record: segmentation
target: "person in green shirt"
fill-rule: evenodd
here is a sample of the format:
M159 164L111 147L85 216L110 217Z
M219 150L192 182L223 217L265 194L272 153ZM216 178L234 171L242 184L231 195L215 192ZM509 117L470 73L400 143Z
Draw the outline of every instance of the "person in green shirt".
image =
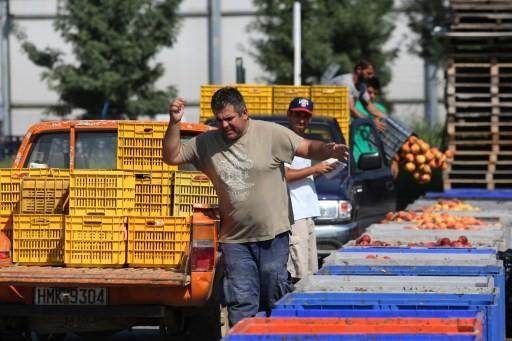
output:
M356 162L361 154L366 153L378 152L378 148L372 142L368 140L369 132L367 126L360 126L354 135L354 152L353 154ZM374 76L366 81L366 88L371 101L378 110L383 114L387 114L387 109L380 103L376 101L381 89L379 80ZM355 107L358 111L367 117L371 118L372 116L367 110L365 106L361 101L356 101ZM396 178L399 169L398 164L395 160L392 160L390 164L390 168L393 175Z
M387 109L380 103L376 101L377 98L380 92L380 82L376 77L372 77L366 81L367 91L373 104L377 107L378 110L384 114L387 114ZM365 107L362 102L358 100L355 105L356 109L363 114L368 117L372 117Z

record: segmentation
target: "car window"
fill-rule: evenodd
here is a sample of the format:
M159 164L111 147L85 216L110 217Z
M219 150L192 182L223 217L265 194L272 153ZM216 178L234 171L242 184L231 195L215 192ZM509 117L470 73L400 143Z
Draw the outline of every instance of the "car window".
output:
M25 163L24 168L62 168L66 169L69 168L69 133L45 133L47 134L42 134L36 137Z
M75 169L116 169L117 145L117 132L113 131L109 132L104 131L100 132L77 132L75 146Z
M370 124L363 124L356 126L353 137L353 158L357 169L358 162L361 155L365 153L378 153L379 151L378 145L376 141L378 141L375 135L376 133L372 128Z

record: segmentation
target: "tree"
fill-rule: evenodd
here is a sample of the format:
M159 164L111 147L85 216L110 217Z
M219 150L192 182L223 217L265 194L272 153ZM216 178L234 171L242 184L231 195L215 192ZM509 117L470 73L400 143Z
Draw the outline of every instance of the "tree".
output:
M389 81L390 73L388 64L396 54L396 50L384 51L383 47L389 38L394 28L391 12L393 0L301 0L302 32L302 83L318 83L330 65L337 64L344 73L352 72L354 66L360 58L369 59L376 65L379 78L384 84ZM293 84L293 47L292 34L293 16L293 0L253 0L257 10L257 17L247 29L261 33L260 37L253 39L250 44L255 47L253 54L257 61L271 75L266 81L279 84Z
M446 28L450 23L450 12L446 0L403 0L402 5L406 15L409 21L408 25L415 35L409 47L410 51L425 59L438 64L442 63L445 59L445 49L444 41L435 37L434 32L435 28Z
M165 91L155 89L155 83L164 72L163 65L154 61L155 54L163 47L171 47L175 41L178 25L177 8L182 0L68 0L60 3L60 9L54 24L55 28L72 48L74 61L70 62L63 52L52 48L39 49L32 43L22 37L22 46L32 62L47 69L42 73L42 78L48 81L50 88L56 91L59 95L62 105L50 108L52 112L64 116L74 108L84 109L88 118L97 118L101 111L108 108L108 118L119 118L127 115L134 119L139 113L152 116L167 106L168 100L176 91L171 86Z

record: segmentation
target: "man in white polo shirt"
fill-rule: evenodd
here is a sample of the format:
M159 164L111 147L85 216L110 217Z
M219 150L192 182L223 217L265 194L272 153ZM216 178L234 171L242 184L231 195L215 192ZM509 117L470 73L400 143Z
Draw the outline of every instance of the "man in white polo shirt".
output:
M315 230L315 226L313 218L320 215L317 195L314 180L314 176L320 175L333 170L334 166L328 164L324 162L320 162L312 166L310 160L295 155L291 164L286 164L285 173L289 189L295 223L292 226L290 240L290 252L287 266L293 281L296 282L302 278L318 270L318 263ZM313 114L313 102L307 98L298 97L292 100L289 106L287 115L290 129L299 135L303 137Z

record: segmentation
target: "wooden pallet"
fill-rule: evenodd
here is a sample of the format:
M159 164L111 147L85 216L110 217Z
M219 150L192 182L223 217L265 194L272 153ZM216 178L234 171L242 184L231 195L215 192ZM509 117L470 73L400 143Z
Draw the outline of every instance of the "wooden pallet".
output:
M489 116L490 120L479 120L475 121L472 119L467 120L465 119L454 119L454 116L448 116L447 127L447 135L452 140L459 140L461 141L471 139L477 139L483 137L487 137L487 138L497 142L502 141L512 140L512 124L511 120L500 122L500 116Z
M498 1L496 0L479 1L455 0L451 0L450 6L452 22L451 29L457 31L463 31L502 30L506 31L512 29L512 2L505 0Z

